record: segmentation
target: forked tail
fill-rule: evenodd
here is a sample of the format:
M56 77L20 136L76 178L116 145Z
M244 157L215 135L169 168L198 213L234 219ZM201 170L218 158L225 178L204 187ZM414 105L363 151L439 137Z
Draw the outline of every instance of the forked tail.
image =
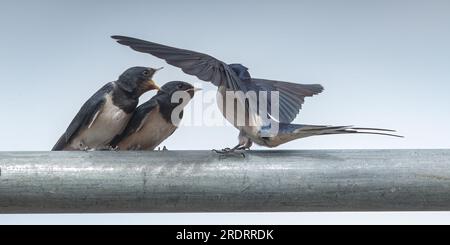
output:
M289 132L290 131L296 134L301 137L305 137L319 135L347 134L371 134L388 136L397 137L403 138L403 136L395 134L395 130L388 129L374 128L368 128L349 126L330 126L310 125L280 124L280 132L285 131Z
M395 130L376 128L368 128L349 126L329 126L313 125L293 124L279 123L279 130L275 137L272 138L274 144L278 145L292 140L313 136L325 135L348 134L368 134L389 136L403 138L403 136L395 134Z

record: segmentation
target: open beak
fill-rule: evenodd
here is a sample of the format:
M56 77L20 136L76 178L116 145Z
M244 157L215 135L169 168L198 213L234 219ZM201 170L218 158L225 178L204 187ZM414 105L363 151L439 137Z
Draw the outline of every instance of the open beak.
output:
M149 85L151 86L149 86L152 91L154 89L158 91L160 90L160 88L153 80L149 80ZM165 67L159 67L161 68L154 69L154 73L156 73L158 71L163 69Z
M149 80L149 84L150 90L156 89L158 92L160 89L160 88L153 80Z

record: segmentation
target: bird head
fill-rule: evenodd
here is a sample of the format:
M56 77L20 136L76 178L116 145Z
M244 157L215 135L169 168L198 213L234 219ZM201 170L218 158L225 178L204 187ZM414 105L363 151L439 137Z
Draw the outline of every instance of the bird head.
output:
M186 82L180 81L172 81L163 85L158 92L158 96L164 94L172 98L176 92L185 92L189 95L189 99L193 99L195 92L202 90L200 88L196 88L192 85ZM181 100L179 103L174 103L177 104L181 104ZM184 95L180 97L184 98Z
M244 66L241 64L229 64L228 66L230 67L239 78L239 79L243 81L250 80L251 78L249 71L248 73L248 68Z
M147 67L133 67L126 70L119 78L117 82L118 86L127 92L136 96L137 97L150 90L155 90L153 89L160 90L159 86L152 80L153 76L157 71L163 68L156 69Z

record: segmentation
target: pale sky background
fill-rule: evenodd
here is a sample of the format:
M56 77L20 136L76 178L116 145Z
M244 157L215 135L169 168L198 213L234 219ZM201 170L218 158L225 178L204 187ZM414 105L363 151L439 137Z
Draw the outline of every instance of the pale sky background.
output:
M401 139L377 136L328 136L304 139L282 145L282 149L349 148L450 148L450 95L450 2L446 0L374 1L239 1L67 1L45 0L38 1L2 0L0 4L0 113L1 151L18 150L49 150L68 125L82 104L97 90L107 82L115 80L127 67L138 66L166 67L154 77L159 84L174 80L182 80L194 83L200 82L194 77L186 75L157 58L133 51L114 42L108 36L117 34L137 37L168 45L204 52L229 63L241 63L248 67L253 77L304 83L322 83L326 92L307 100L295 123L349 125L395 129L407 138ZM210 149L236 145L238 131L231 127L182 127L164 143L170 149ZM213 86L204 83L205 90L216 90ZM149 93L140 100L145 101L155 93ZM39 216L24 216L29 220Z
M375 136L328 136L303 139L283 145L285 149L331 148L450 148L450 114L447 107L450 103L450 1L245 1L137 1L14 1L0 2L0 70L2 87L0 91L1 133L0 150L47 150L51 148L84 102L105 83L116 79L126 68L138 65L167 68L154 77L159 84L174 80L183 80L193 83L200 82L195 77L186 75L157 58L131 50L114 42L109 36L114 34L129 35L169 45L205 52L229 63L240 62L249 67L253 77L274 79L302 83L322 83L326 92L307 100L295 123L351 125L397 129L406 139ZM231 127L182 127L164 143L170 149L210 149L236 145L238 131ZM203 83L205 90L216 90L214 86ZM150 92L140 100L144 102L155 93Z

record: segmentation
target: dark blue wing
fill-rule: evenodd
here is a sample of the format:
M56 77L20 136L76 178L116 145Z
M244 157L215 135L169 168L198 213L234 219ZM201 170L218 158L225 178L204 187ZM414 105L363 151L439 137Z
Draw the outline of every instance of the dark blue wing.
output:
M72 121L67 129L63 135L58 141L52 150L56 151L59 150L63 150L63 149L77 133L82 127L88 126L97 112L101 109L105 102L105 95L113 90L114 86L112 83L108 83L99 90L89 99L83 105Z
M180 68L187 74L196 76L201 80L211 82L217 86L225 85L229 90L246 92L246 88L231 68L225 63L209 55L193 51L171 47L143 40L124 36L112 36L113 39L116 39L118 43L128 46L136 51L150 54L165 60L169 64Z
M224 81L225 86L228 90L248 92L249 91L280 91L279 115L276 119L282 122L288 123L293 121L301 108L305 97L314 95L323 91L323 87L317 84L307 85L260 79L252 79L249 81L241 81L236 73L227 64L208 55L192 51L175 48L147 41L123 36L113 36L112 38L116 39L118 43L128 46L137 51L151 54L155 56L166 60L166 62L182 69L185 73L196 76L203 81L209 81L217 86L221 86ZM268 96L269 100L267 104L270 112L270 96Z
M261 91L279 91L279 116L274 118L282 123L289 123L293 121L296 117L301 109L304 102L305 97L309 97L320 93L323 91L323 87L319 84L299 84L287 82L269 80L261 79L253 79L252 77L252 82L246 83L250 90ZM272 103L270 94L268 93L267 97L268 101L267 105L269 114L271 114L271 103Z

